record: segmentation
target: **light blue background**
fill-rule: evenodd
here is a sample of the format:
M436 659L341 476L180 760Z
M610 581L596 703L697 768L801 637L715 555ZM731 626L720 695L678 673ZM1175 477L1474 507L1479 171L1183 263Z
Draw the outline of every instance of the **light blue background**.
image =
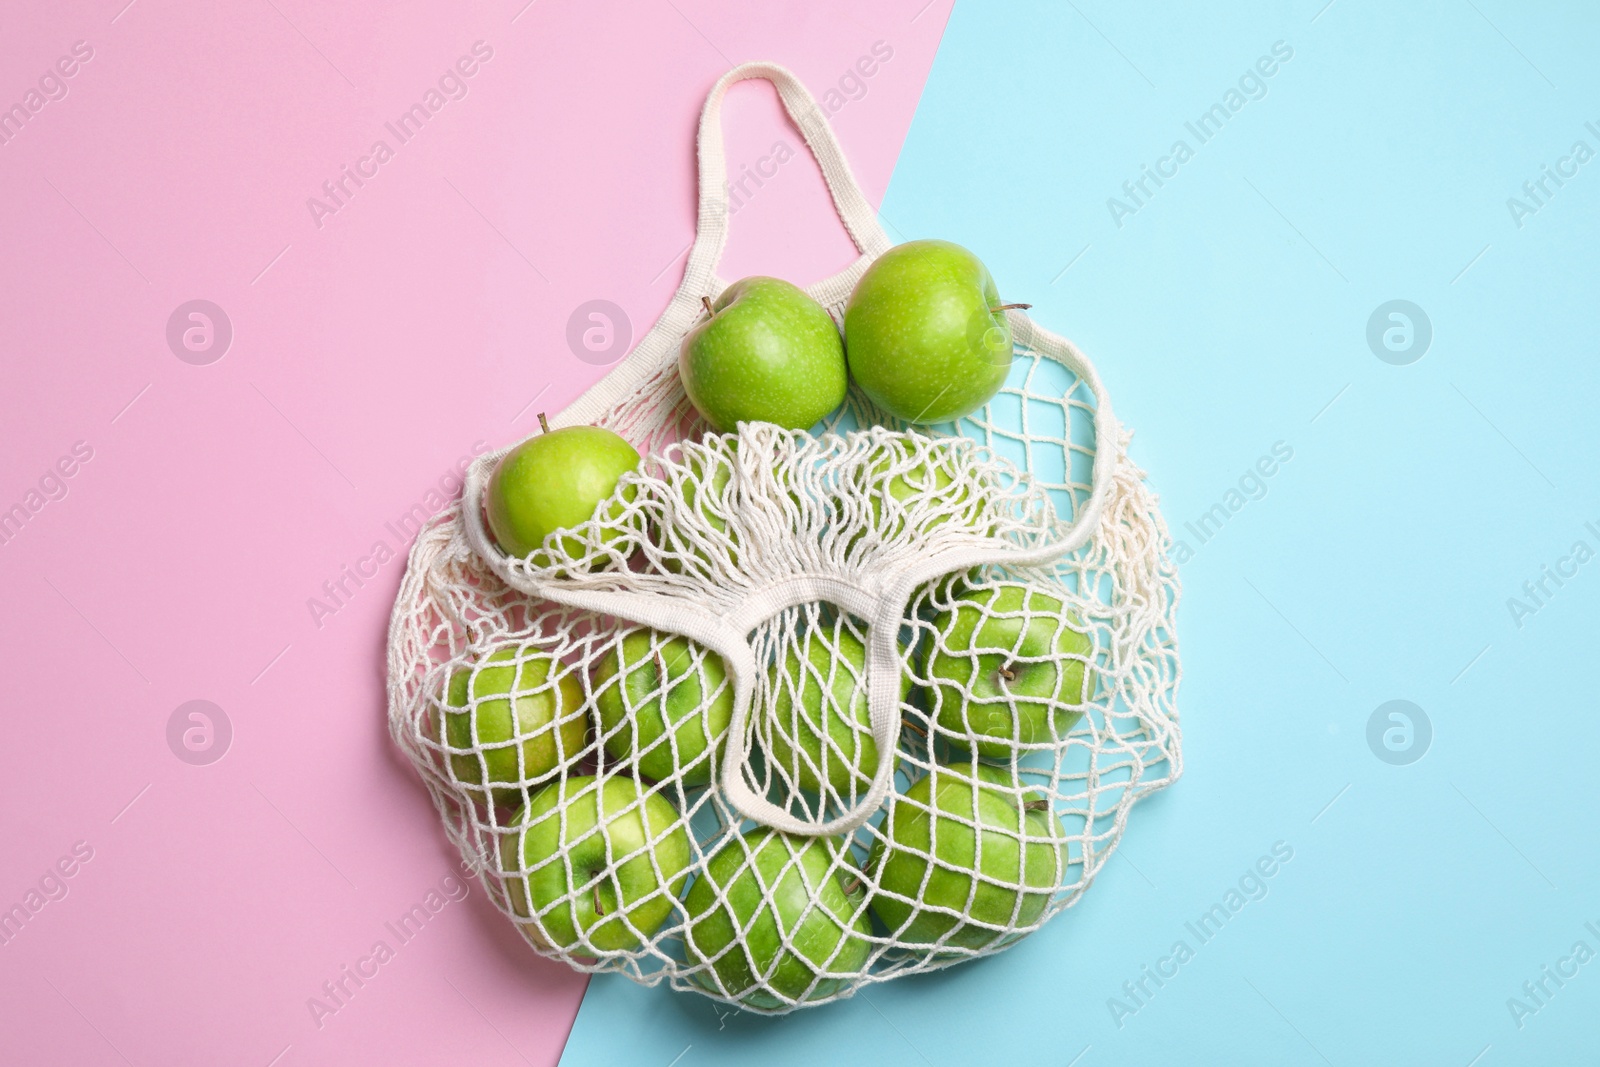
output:
M848 1002L775 1020L720 1014L711 1002L606 976L591 983L563 1064L924 1064L1572 1064L1600 1055L1600 959L1589 963L1519 1030L1505 1002L1581 939L1600 952L1600 878L1595 675L1600 559L1589 562L1518 628L1505 603L1581 538L1600 549L1597 405L1600 159L1592 160L1519 229L1505 202L1580 139L1598 151L1600 15L1592 5L1523 5L1504 0L1387 4L1366 0L1188 7L1082 1L957 5L882 213L898 237L945 236L981 252L1008 299L1032 301L1039 321L1075 339L1096 361L1176 535L1196 551L1181 573L1185 778L1136 809L1121 851L1079 905L1000 958L874 988ZM1280 840L1295 849L1261 900L1249 904L1119 1029L1106 1002L1167 950L1254 862ZM1266 86L1139 211L1116 227L1105 201L1188 132L1183 130L1280 39L1295 50ZM1396 297L1417 302L1433 322L1432 348L1411 366L1381 363L1364 340L1372 310ZM1368 716L1395 697L1421 705L1435 730L1427 755L1409 767L1383 764L1366 744ZM1203 547L1184 529L1281 440L1294 457Z

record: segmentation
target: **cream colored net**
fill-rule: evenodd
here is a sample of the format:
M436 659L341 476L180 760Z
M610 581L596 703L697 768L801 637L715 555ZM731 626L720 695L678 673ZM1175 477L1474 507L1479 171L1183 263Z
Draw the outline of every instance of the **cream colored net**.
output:
M872 983L1001 950L1076 901L1115 849L1135 800L1176 780L1182 765L1175 693L1180 671L1172 623L1179 590L1165 527L1090 364L1073 346L1010 311L1017 342L1009 383L985 408L955 424L911 431L857 394L815 435L748 423L735 435L707 434L681 391L673 356L702 294L717 294L711 259L692 257L680 295L609 386L554 421L594 421L627 437L646 458L595 521L551 538L527 559L506 559L485 535L480 494L501 452L479 457L459 502L434 518L414 545L393 615L389 643L390 731L425 781L450 836L494 900L537 950L585 971L616 971L769 1012L828 1001ZM787 72L764 66L733 71L713 92L708 120L730 80L772 77L814 148L824 138ZM878 236L852 270L812 290L838 319L850 285L885 243Z

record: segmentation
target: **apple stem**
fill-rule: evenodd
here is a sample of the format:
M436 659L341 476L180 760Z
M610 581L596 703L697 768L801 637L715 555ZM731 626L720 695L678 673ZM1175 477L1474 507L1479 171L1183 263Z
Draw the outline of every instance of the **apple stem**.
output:
M594 887L593 893L594 911L597 916L602 916L606 914L603 908L600 891L600 883L597 881Z
M927 730L911 721L904 718L902 720L903 726L910 729L927 741L928 735Z
M1024 310L1029 309L1033 306L1028 303L1009 303L990 308L991 312L1013 309L1019 309Z
M844 886L844 892L848 895L853 893L864 886L864 881L859 875L851 879L849 883Z
M1001 665L997 670L997 674L998 678L1008 682L1016 679L1016 674L1005 665Z
M714 311L709 297L702 295L701 302L707 315L710 316L714 315Z
M1050 801L1043 799L1038 799L1026 802L1023 806L1024 810L1031 811L1042 811L1049 810L1050 806Z
M542 433L549 433L550 429L545 412L538 412L537 419Z

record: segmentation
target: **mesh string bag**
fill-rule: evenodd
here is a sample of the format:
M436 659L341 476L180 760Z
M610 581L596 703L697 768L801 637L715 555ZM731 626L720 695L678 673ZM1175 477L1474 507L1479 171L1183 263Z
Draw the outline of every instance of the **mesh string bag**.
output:
M537 951L585 971L613 971L769 1013L824 1003L873 983L1002 950L1078 900L1117 846L1134 803L1182 773L1174 618L1179 588L1164 524L1093 367L1078 349L1011 309L1014 353L1007 383L983 409L947 426L907 427L852 388L843 407L811 433L746 422L732 435L709 432L685 397L675 368L678 344L726 283L714 272L728 233L720 109L727 87L743 78L769 79L816 157L861 259L808 291L839 320L853 283L889 245L813 99L788 71L768 63L730 70L712 89L700 121L700 225L679 292L627 359L551 423L604 425L627 438L645 457L589 523L554 534L525 558L503 555L484 528L482 493L504 450L481 456L468 472L461 499L432 519L414 544L391 620L388 655L390 733L423 778L449 837L500 909Z

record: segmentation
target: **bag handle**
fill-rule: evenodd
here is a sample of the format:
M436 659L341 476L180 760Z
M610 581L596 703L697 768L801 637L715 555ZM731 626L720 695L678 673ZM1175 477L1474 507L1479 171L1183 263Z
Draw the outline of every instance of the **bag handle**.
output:
M790 70L771 62L752 62L733 68L720 77L709 92L702 110L697 135L698 200L696 233L680 283L662 315L624 360L550 421L559 426L594 422L642 385L673 357L682 338L702 314L701 297L716 297L725 286L716 273L727 242L729 227L726 160L721 116L723 100L729 87L742 80L763 79L773 83L783 106L821 170L838 216L861 255L856 262L837 274L806 289L824 305L843 299L870 262L893 246L860 189L828 121L803 83Z
M726 91L736 82L752 79L771 81L788 116L801 133L806 145L820 168L840 221L863 257L875 258L892 245L861 191L832 128L808 89L792 72L777 63L751 62L731 69L714 84L703 107L698 132L698 227L680 291L698 304L699 296L714 289L715 272L725 248L729 230L729 208L726 184L727 172L721 112Z

